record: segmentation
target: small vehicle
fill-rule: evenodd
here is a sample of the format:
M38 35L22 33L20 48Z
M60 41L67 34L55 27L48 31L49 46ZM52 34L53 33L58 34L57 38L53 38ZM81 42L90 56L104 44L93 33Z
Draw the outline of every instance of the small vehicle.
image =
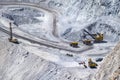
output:
M96 58L96 62L101 62L103 59L104 58Z
M86 69L87 67L85 63L86 62L80 62L79 65L83 65Z
M65 54L70 57L74 57L73 56L72 54L67 54L69 53Z

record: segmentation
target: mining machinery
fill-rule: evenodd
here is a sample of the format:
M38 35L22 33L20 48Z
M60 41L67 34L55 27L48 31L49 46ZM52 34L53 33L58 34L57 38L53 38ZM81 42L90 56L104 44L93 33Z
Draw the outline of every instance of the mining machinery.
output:
M84 39L83 42L83 44L90 45L92 44L92 41L89 39Z
M12 23L11 22L9 23L10 29L10 38L8 38L9 42L16 43L14 44L19 44L18 40L13 38L12 27Z
M88 66L91 68L97 68L98 64L92 61L91 57L88 61Z
M70 45L71 46L75 48L78 48L78 42L71 42Z
M99 33L93 34L89 33L88 31L84 29L84 33L85 32L89 35L94 39L94 42L102 42L104 37L103 34Z

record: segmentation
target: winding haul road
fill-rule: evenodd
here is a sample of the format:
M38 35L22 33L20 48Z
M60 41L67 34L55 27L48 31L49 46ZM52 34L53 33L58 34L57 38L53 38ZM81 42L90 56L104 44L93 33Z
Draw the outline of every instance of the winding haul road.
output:
M56 28L57 30L56 21L56 15L59 14L59 13L54 10L50 10L46 8L44 8L38 5L39 4L30 3L16 2L8 2L10 3L6 2L0 2L0 5L13 5L20 6L18 5L27 6L41 11L42 10L46 11L46 12L51 14L49 15L53 17L49 17L53 19L50 19L51 23L53 28L52 27L53 31L52 29L52 34L56 37L58 37L58 34Z
M86 46L86 47L81 49L81 48L76 49L74 48L69 47L64 45L59 45L61 44L51 42L44 40L39 40L39 41L32 38L33 39L23 36L13 33L14 36L25 40L29 41L33 43L35 43L49 47L56 48L62 50L68 51L76 53L79 53L90 49L94 47ZM38 5L30 3L26 3L14 2L8 2L10 3L4 2L0 2L0 5L19 5L28 6L33 8L37 8L45 10L53 15L53 20L51 21L53 25L53 31L52 32L54 36L57 36L56 31L56 17L54 15L55 12L42 7L41 7ZM9 30L10 29L6 29L2 27L0 27L0 30L8 34L10 33Z

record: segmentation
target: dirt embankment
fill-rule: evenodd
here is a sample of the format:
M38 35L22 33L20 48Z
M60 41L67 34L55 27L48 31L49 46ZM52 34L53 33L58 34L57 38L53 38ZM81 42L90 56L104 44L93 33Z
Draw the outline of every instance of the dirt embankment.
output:
M100 68L98 72L95 77L96 80L120 80L120 43L118 43L118 44L113 50L111 53L111 54L108 55L105 59L103 63L102 63Z

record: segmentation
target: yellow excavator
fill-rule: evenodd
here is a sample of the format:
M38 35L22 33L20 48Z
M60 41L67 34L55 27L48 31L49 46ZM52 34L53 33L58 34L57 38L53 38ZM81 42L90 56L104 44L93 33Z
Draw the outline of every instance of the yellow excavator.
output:
M88 66L91 68L97 68L98 64L92 61L91 57L88 61Z
M77 48L78 48L78 42L72 42L71 41L70 46Z
M10 25L10 38L8 38L9 42L16 43L14 44L19 44L19 43L17 39L13 39L12 26L11 25L12 25L10 21L9 25Z
M95 34L91 34L86 30L84 28L84 32L85 32L89 35L94 39L94 42L102 42L104 38L103 34L99 33Z

